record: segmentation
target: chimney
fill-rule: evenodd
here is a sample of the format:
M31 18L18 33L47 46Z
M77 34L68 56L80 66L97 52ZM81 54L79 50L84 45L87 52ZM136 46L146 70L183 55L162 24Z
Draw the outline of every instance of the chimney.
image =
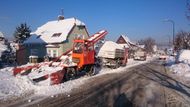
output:
M59 15L58 17L58 21L63 20L64 20L64 16L63 15Z
M63 20L64 20L64 14L63 16L64 12L63 14L63 9L61 9L61 15L58 16L58 21Z

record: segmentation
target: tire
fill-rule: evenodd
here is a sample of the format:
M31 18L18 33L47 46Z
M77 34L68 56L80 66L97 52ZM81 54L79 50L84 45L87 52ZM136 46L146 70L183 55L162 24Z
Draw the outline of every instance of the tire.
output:
M93 65L89 65L91 66L87 66L89 67L87 73L88 76L92 76L96 74L95 66Z
M114 63L115 63L115 66L113 66L113 69L116 69L120 67L120 62L118 58Z
M76 78L76 72L75 68L67 68L66 71L65 77L64 77L66 81L72 80Z

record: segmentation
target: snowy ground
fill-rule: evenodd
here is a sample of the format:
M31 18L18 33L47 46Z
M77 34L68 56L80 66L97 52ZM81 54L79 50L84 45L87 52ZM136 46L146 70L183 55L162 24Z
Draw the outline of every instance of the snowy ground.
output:
M113 69L105 68L101 70L100 70L99 74L96 75L92 77L86 76L73 80L57 85L52 86L42 85L35 85L28 77L24 76L18 76L16 77L12 76L12 68L10 67L5 68L0 70L0 101L13 100L19 98L24 97L28 95L46 96L50 96L55 95L61 93L68 93L72 90L80 86L86 82L90 78L94 78L98 76L104 75L110 73L118 73L124 71L128 68L141 64L145 63L153 59L149 57L147 61L134 61L133 59L129 59L127 66L118 68L119 69Z

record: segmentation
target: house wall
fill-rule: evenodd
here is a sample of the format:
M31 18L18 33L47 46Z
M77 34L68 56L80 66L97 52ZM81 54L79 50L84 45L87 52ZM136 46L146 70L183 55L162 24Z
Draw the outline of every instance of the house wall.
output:
M68 34L68 39L62 43L56 44L52 44L55 45L59 45L59 48L47 48L47 51L52 50L50 51L57 50L58 50L58 56L62 55L63 53L71 49L72 49L73 43L74 38L79 35L83 35L85 37L83 38L88 38L89 36L87 31L85 27L74 26L69 35Z
M116 43L121 44L126 44L126 42L122 36L120 36L116 42Z
M16 51L16 61L18 65L26 64L27 62L26 61L26 57L25 59L26 55L25 57L26 50L27 49L23 47L25 46L19 45L21 46L17 46L19 47Z
M31 55L38 56L39 62L43 61L43 59L46 54L46 49L45 44L26 44L24 45L25 49L25 61L26 63L29 62L29 56Z
M60 50L62 49L60 47L48 47L47 50L47 54L50 54L48 55L52 57L54 53L55 50L56 57L60 56L59 51ZM53 45L58 45L59 46L59 44L55 44Z

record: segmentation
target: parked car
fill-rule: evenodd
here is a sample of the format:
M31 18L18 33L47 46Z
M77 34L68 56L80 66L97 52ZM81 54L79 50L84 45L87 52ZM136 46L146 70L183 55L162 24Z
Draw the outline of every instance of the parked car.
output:
M134 54L134 60L146 60L146 58L147 56L145 51L136 51Z
M165 52L163 52L159 54L159 60L166 60L168 56L167 56Z

